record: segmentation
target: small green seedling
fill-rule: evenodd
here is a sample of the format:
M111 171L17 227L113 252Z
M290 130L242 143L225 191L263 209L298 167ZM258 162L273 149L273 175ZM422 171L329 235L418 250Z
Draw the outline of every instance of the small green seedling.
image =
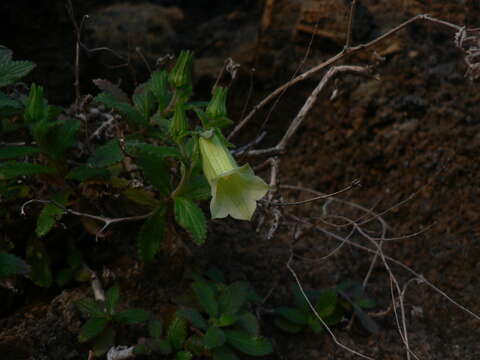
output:
M107 351L115 344L115 326L119 324L133 324L147 321L152 316L149 312L142 309L130 309L118 311L117 308L120 298L119 286L114 286L107 291L105 301L97 301L90 298L85 298L77 302L77 306L91 318L82 326L78 338L79 342L85 342L89 341L93 343L92 348L93 352L97 356L103 355Z
M327 326L333 326L337 325L350 314L354 313L360 320L363 326L372 333L378 332L378 325L362 310L374 307L375 303L366 297L361 284L349 281L343 283L336 287L325 290L306 290L305 294L320 318L324 321ZM276 309L275 325L284 331L291 333L298 333L307 329L316 334L321 334L325 332L325 327L312 310L307 300L299 287L296 284L292 289L295 306L291 307L284 306Z
M223 282L209 281L196 275L192 288L192 306L185 307L178 311L178 316L189 322L196 335L196 342L201 344L204 349L204 355L212 357L217 360L237 359L236 351L251 356L263 356L269 354L273 351L272 346L269 341L259 335L259 324L255 316L246 309L249 302L256 298L248 282L238 281L226 286Z

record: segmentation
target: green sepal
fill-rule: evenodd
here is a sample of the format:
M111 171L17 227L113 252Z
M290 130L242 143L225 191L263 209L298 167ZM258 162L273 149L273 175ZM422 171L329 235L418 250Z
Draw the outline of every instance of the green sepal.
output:
M188 51L181 51L174 66L170 72L169 77L169 81L171 85L176 88L182 88L186 87L191 86L193 54L192 52L187 50Z

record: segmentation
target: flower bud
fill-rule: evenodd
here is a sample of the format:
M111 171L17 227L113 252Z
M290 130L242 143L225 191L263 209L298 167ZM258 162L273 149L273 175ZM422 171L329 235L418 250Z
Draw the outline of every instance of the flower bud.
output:
M228 117L227 113L226 102L227 98L228 88L216 87L212 98L206 109L206 115L213 119L217 119L223 117Z
M177 61L174 66L169 75L169 81L172 86L176 88L180 88L185 87L191 85L193 53L187 50L188 51L182 51L178 57Z

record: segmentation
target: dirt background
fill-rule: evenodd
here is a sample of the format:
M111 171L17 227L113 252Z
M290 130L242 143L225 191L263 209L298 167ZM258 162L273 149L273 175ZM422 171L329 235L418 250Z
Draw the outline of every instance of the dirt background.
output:
M359 178L361 186L338 197L381 213L389 225L389 238L426 230L415 237L384 243L385 254L402 261L470 310L479 315L480 202L479 197L480 116L478 83L467 79L463 52L454 45L454 32L438 25L417 22L377 46L345 59L344 64L370 64L381 79L341 76L325 90L282 158L279 184L298 186L326 193L335 192ZM74 2L77 19L88 12L93 20L86 27L84 40L87 47L110 46L122 55L82 53L82 91L92 93L91 79L102 77L118 80L128 89L148 76L148 70L134 50L139 47L151 65L158 57L185 47L195 50L197 58L195 67L199 98L208 93L226 57L231 57L243 66L231 90L231 115L237 121L242 118L247 100L250 107L294 75L330 57L343 48L348 10L345 0L315 1L275 0L269 25L262 30L263 1L219 1L214 4L190 1L160 1L133 5L125 3ZM115 227L115 235L99 244L87 241L85 247L93 247L89 260L97 270L108 269L122 285L124 306L142 307L157 313L168 311L173 297L189 286L182 275L187 268L216 264L232 279L247 278L261 295L269 298L257 312L261 317L263 334L272 338L276 352L272 359L358 359L335 344L329 336L287 336L272 327L268 310L288 300L288 285L294 281L285 264L290 256L292 220L286 213L312 220L326 213L354 218L360 216L348 204L316 202L305 206L285 208L284 222L274 238L267 241L252 225L229 221L214 221L206 248L195 249L195 257L181 263L162 258L153 266L145 270L131 254L136 250L127 227ZM75 340L82 321L72 302L90 293L88 285L62 289L41 290L25 284L21 293L13 295L3 290L0 297L7 304L0 320L0 353L4 359L85 359L88 348ZM27 2L1 3L2 43L14 50L17 57L35 61L39 66L30 79L45 85L52 103L70 104L73 100L73 29L62 1ZM410 347L419 359L480 359L480 321L456 307L426 285L410 283L405 298ZM480 27L480 5L475 1L360 0L354 23L353 44L368 41L417 14L426 13L460 25ZM362 281L369 268L371 255L347 245L326 260L320 260L339 244L315 231L306 232L293 248L296 255L293 266L305 287L328 287L347 279ZM250 141L263 129L268 134L258 148L275 144L321 77L322 73L288 90L276 105L258 113L253 121L234 142L239 146ZM405 351L392 313L376 318L383 330L375 336L358 327L333 329L340 342L375 359L406 359ZM378 302L377 313L387 309L391 301L388 276L380 263L374 269L367 291ZM120 333L118 343L135 344L144 329ZM279 193L289 201L310 198L309 194L280 188ZM392 269L403 285L412 276L393 264ZM361 244L369 244L356 233L353 239ZM317 19L319 32L311 37ZM112 68L127 59L128 66Z

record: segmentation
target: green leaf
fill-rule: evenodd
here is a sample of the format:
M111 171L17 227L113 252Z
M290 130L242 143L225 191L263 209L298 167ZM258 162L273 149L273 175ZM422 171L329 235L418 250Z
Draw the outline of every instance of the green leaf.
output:
M238 318L238 315L236 314L221 314L219 318L214 321L214 324L219 327L225 327L230 326L236 322Z
M68 148L74 145L77 133L80 128L80 122L76 119L70 119L63 121L58 121L46 127L40 135L36 130L36 139L43 152L47 154L54 159L61 159L65 157L65 153Z
M55 276L55 281L59 287L63 287L67 284L72 281L73 277L73 270L70 268L64 268L57 272Z
M292 291L294 296L294 300L296 307L303 311L303 312L308 313L311 311L310 307L305 297L301 291L297 284L296 284L292 286Z
M245 330L251 335L258 336L259 334L259 324L257 319L253 314L249 312L244 312L246 313L241 314L236 323L237 325Z
M161 205L161 202L155 198L155 194L153 192L145 190L141 188L129 188L122 191L122 195L134 203L142 205L147 207L151 209L154 209Z
M200 175L190 179L184 188L182 192L181 196L190 200L195 201L208 200L211 196L210 186L204 175Z
M163 329L163 325L162 321L155 319L151 319L149 322L149 335L154 338L160 338L162 335Z
M167 330L167 338L170 343L174 349L178 350L182 348L185 341L187 337L187 324L185 320L181 318L176 316L172 321L170 325Z
M185 198L179 197L174 197L174 206L175 218L176 222L180 225L191 234L195 242L199 245L203 244L205 241L207 230L206 220L204 215L201 209L191 201Z
M146 220L139 231L137 243L138 243L139 255L141 260L146 263L151 262L160 248L165 236L165 208L162 206L151 216Z
M93 351L95 356L99 357L106 353L113 345L114 347L115 337L115 331L111 326L107 326L105 330L100 334L96 337L93 346Z
M105 312L103 309L103 303L98 302L95 300L91 298L85 298L78 300L76 303L77 307L83 312L87 314L92 317L107 317Z
M178 351L176 355L176 360L191 360L193 357L192 353L191 353L188 351Z
M2 116L6 117L11 116L22 113L24 107L22 103L8 96L2 92L0 90L0 119Z
M239 359L232 349L231 349L227 346L221 346L223 347L215 348L213 351L213 360L239 360Z
M105 301L105 307L108 314L113 315L117 306L119 302L120 296L120 291L118 285L115 285L108 290L106 294Z
M11 58L11 54L5 51L0 52L0 88L14 83L20 79L25 76L35 68L35 64L29 61L13 61Z
M226 337L224 332L219 328L214 326L210 326L205 334L203 338L203 343L207 349L213 349L221 346L225 344L226 340Z
M293 323L283 318L275 318L274 323L277 327L286 332L294 334L299 333L304 327L304 326L296 324Z
M43 87L32 84L30 89L25 108L24 117L27 123L32 124L41 122L48 119L48 104L44 98L43 91Z
M250 287L248 283L244 282L235 282L227 287L221 294L219 299L220 311L221 314L234 314L238 312L246 302L248 293Z
M148 155L155 156L161 159L169 157L172 158L180 159L181 155L179 151L175 147L163 146L159 146L151 144L135 141L126 141L126 148L128 153L135 157L140 156L144 156Z
M130 104L118 101L113 95L106 93L101 93L95 97L95 101L102 103L108 107L112 108L118 112L128 123L130 125L137 128L143 126L147 124L144 117L142 115L137 109Z
M143 322L147 321L150 317L151 313L142 309L128 309L114 314L114 319L119 322L127 324L131 324Z
M78 339L79 342L85 342L95 337L101 333L105 328L108 325L109 319L104 317L93 317L88 320L82 327L79 334Z
M53 198L54 203L49 203L45 205L37 219L36 229L36 233L38 237L42 237L46 235L54 226L61 218L65 212L60 206L65 206L68 200L69 192L64 191L55 195Z
M170 176L168 168L163 160L155 156L149 155L140 155L137 159L137 163L142 171L145 178L162 194L166 196L170 194L171 192Z
M0 160L18 158L16 157L21 157L33 154L38 153L38 148L29 146L7 146L0 149Z
M52 283L53 278L50 266L50 260L43 243L40 239L32 238L27 242L27 261L31 266L31 271L29 274L29 278L37 285L43 287L50 287Z
M308 327L316 334L322 334L324 331L324 327L321 321L313 314L311 315L309 315L307 322L308 323Z
M262 337L252 336L247 333L240 330L225 330L227 341L231 346L240 351L248 355L255 356L264 356L273 352L272 346L268 340Z
M4 252L0 252L0 279L9 276L17 274L25 274L30 271L29 265L19 258L11 254Z
M338 297L337 292L333 290L327 290L321 295L316 304L315 308L322 319L324 319L334 313L335 309L337 305Z
M109 172L107 169L90 167L87 165L82 165L78 167L73 169L72 169L66 178L71 180L84 181L89 179L98 178L103 179L108 178Z
M217 318L219 310L217 300L216 302L214 290L211 288L207 282L200 280L196 280L192 286L195 295L197 300L202 307L204 311L208 313L210 317Z
M7 179L15 178L21 176L29 176L33 175L50 173L54 172L54 169L44 166L30 163L10 161L0 165L0 180Z
M127 95L118 85L114 84L108 80L104 79L95 79L91 81L102 91L114 97L118 102L125 103L129 103L129 99Z
M306 313L296 308L286 307L280 307L275 310L276 313L285 319L295 324L302 325L306 325L308 321L308 317Z
M147 124L153 112L156 104L155 97L153 93L147 89L143 89L145 90L141 93L135 94L133 97L133 102L137 111L142 115L144 124Z
M163 112L167 107L170 101L171 96L168 89L168 73L165 71L156 71L151 75L150 84L150 89L153 93L159 105L160 112Z
M185 309L180 309L177 313L178 316L188 321L197 328L204 330L207 329L207 323L204 319L202 315L197 310L189 308L183 308Z
M113 139L106 144L97 148L88 160L88 165L92 167L98 167L96 168L106 167L113 164L117 163L123 160L124 156L119 144L118 139Z
M137 344L139 345L135 345L135 347L133 350L133 354L136 355L150 355L152 351L148 345L146 344Z

